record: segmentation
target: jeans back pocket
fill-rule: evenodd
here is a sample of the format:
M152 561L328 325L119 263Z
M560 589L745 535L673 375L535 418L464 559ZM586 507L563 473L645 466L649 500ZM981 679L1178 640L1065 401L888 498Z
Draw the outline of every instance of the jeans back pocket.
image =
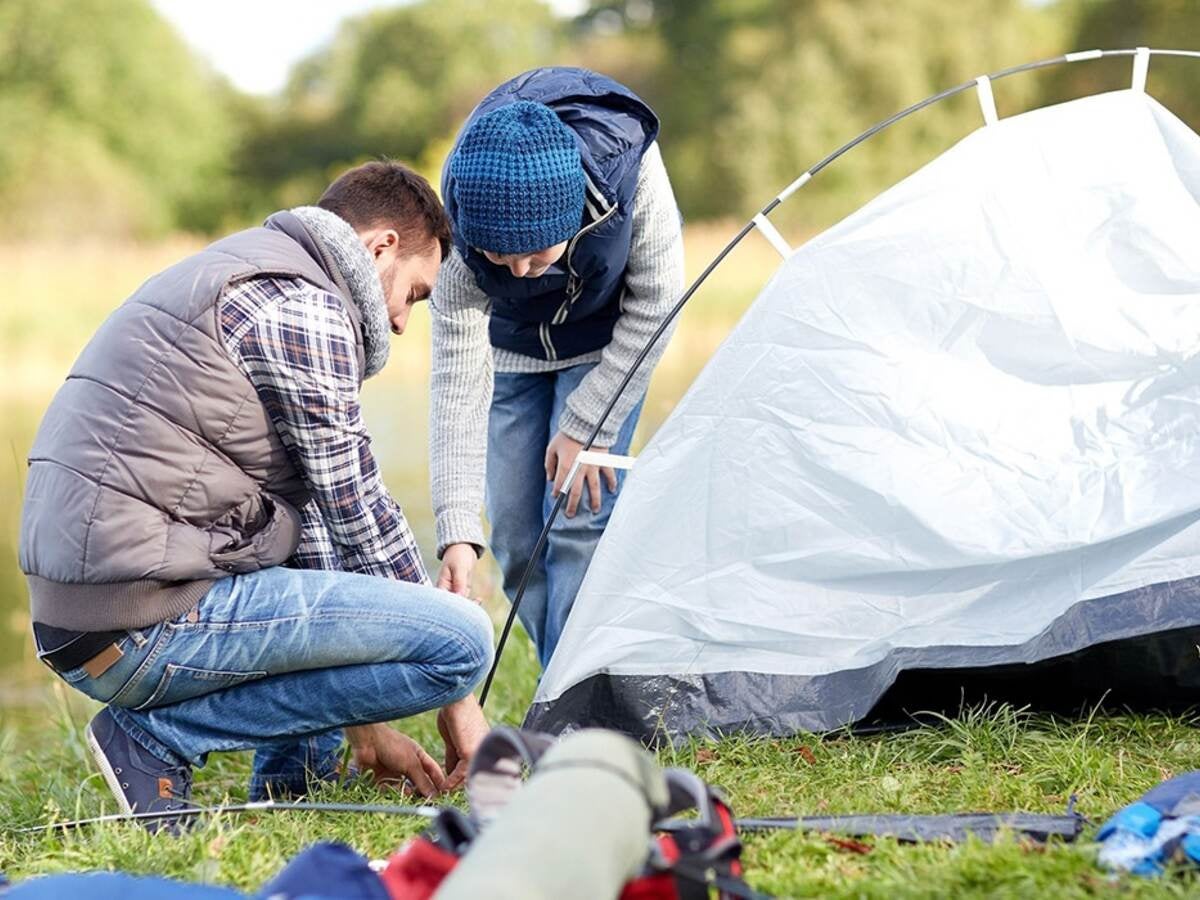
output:
M147 700L134 708L141 710L175 703L223 690L242 683L265 677L268 673L263 671L239 672L198 668L168 663L155 689Z

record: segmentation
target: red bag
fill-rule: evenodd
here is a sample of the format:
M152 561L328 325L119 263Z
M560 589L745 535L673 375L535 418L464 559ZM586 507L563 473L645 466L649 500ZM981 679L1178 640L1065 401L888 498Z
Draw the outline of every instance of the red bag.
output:
M641 874L626 885L619 900L708 900L711 888L716 886L720 900L753 895L742 879L741 848L731 811L721 794L686 770L667 770L667 779L671 794L671 814L694 808L699 813L696 819L674 820L670 829L649 842L647 863ZM405 844L389 861L381 876L392 900L429 900L469 847L476 833L471 820L458 810L449 809L440 814L429 831Z

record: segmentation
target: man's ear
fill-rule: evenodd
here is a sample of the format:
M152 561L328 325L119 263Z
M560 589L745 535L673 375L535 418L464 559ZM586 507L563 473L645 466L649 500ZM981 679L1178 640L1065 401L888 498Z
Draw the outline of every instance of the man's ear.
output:
M378 258L385 252L389 250L394 250L399 244L399 237L398 232L393 229L383 229L375 234L370 240L368 244L368 249L374 258Z

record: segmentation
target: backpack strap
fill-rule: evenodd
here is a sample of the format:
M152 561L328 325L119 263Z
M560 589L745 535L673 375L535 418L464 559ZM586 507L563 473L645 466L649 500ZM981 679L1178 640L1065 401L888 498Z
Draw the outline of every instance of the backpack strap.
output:
M549 735L516 729L506 726L500 726L493 729L478 747L471 763L466 783L466 792L474 823L479 827L491 821L505 806L544 753L553 745L555 738Z

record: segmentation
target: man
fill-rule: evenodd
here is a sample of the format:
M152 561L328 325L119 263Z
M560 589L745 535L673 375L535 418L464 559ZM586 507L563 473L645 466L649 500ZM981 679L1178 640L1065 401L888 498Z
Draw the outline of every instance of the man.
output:
M681 221L657 144L658 120L650 108L623 85L582 69L546 68L523 74L490 93L469 117L446 164L442 194L454 226L455 245L434 289L431 439L431 475L441 569L438 585L465 594L484 541L479 517L486 459L486 506L493 547L510 601L567 474L632 362L683 290ZM570 490L564 513L549 534L547 551L532 575L519 612L544 667L548 663L613 506L621 478L611 467L584 466ZM627 453L650 375L666 342L660 341L603 424L593 449Z
M317 205L273 214L264 225L226 238L150 279L99 328L51 404L31 450L19 553L29 584L38 655L71 686L108 705L88 725L87 741L122 811L176 811L190 800L192 766L203 765L209 752L257 748L250 797L303 793L311 781L334 777L343 727L356 765L382 779L406 779L426 796L457 785L486 726L471 690L491 662L491 621L475 604L431 586L405 517L382 483L359 407L359 384L386 364L390 331L401 334L413 305L427 298L449 246L449 221L427 182L397 163L373 162L347 172L329 187ZM414 742L382 723L437 707L450 776Z

